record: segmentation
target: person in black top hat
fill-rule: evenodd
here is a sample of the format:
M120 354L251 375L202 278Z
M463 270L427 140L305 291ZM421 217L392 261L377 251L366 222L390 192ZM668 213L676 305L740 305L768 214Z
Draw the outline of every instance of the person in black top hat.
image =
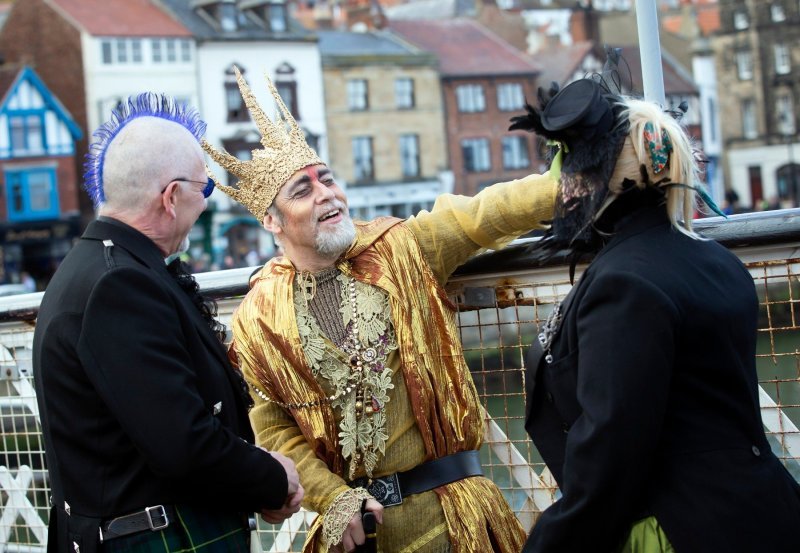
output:
M526 429L558 483L562 495L536 522L523 549L527 553L585 552L784 553L800 551L800 486L771 451L760 418L755 356L758 302L751 274L730 251L694 233L691 220L697 196L708 198L696 183L697 161L684 128L657 104L622 97L606 79L591 78L540 95L540 106L515 119L512 127L527 129L551 140L557 150L550 171L560 173L559 195L552 225L539 247L549 252L568 252L574 265L581 256L595 256L581 278L548 319L526 359Z

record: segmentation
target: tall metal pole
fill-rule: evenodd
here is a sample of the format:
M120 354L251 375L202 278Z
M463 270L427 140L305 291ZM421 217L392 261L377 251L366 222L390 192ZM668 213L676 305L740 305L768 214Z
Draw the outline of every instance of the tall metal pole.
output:
M663 74L656 0L635 0L642 75L645 100L656 102L666 107Z

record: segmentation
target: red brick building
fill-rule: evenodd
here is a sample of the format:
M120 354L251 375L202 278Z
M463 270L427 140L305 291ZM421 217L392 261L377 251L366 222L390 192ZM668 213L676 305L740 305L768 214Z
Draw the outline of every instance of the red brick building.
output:
M537 76L540 70L538 65L526 55L476 22L468 19L449 20L414 20L390 21L390 28L408 41L438 56L443 93L449 163L454 175L454 193L473 195L486 186L497 182L515 179L542 169L534 137L526 132L508 132L509 118L524 112L525 99L532 101L536 96Z

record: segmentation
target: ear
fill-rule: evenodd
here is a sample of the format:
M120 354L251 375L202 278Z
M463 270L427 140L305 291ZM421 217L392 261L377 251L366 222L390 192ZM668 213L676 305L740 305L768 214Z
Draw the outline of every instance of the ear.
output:
M177 215L175 209L178 184L176 181L171 181L161 194L161 206L169 217L175 219Z
M265 229L270 232L277 236L278 236L282 233L282 229L279 222L278 218L274 216L268 212L264 217L262 221L262 224Z

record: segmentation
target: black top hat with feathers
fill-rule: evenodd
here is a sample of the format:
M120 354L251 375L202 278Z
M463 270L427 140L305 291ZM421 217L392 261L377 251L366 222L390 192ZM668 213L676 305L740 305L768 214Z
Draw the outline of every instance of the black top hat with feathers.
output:
M561 89L553 82L547 91L540 88L538 92L539 108L526 104L526 114L512 118L509 130L527 130L547 139L550 145L551 171L556 172L560 169L559 188L553 222L538 246L554 254L565 250L573 254L573 266L580 254L597 251L602 245L602 237L593 226L594 219L608 196L608 185L629 129L628 120L621 115L625 107L622 101L618 62L620 58L618 50L607 50L608 60L601 74L578 80Z

